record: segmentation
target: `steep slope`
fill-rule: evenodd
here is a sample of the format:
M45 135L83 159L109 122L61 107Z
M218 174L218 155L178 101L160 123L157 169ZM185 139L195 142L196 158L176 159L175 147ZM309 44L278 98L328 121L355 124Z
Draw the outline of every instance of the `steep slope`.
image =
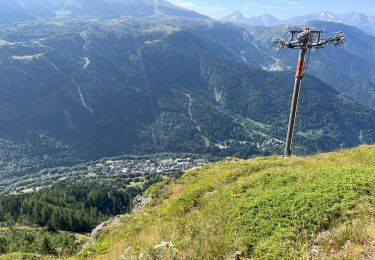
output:
M117 155L123 152L140 151L142 152L200 150L206 146L199 134L198 126L203 123L205 128L211 125L213 149L218 142L238 138L243 141L251 137L242 137L241 128L235 115L223 114L212 98L208 100L209 92L201 74L200 60L215 56L230 59L240 59L238 54L234 55L232 48L240 48L229 44L225 47L208 38L218 39L227 31L240 40L236 43L244 47L244 57L256 49L252 45L246 46L248 39L242 40L244 30L234 27L215 28L211 30L207 27L200 29L208 32L205 38L198 36L199 31L185 30L173 24L180 21L167 18L167 23L157 19L146 23L141 19L131 19L103 22L79 20L66 20L63 26L58 25L60 21L52 21L47 25L36 23L37 30L30 23L12 27L6 27L3 36L7 41L1 46L3 51L1 58L3 62L1 77L7 84L2 87L3 108L1 117L3 121L2 136L22 139L25 134L34 128L37 132L46 131L64 143L77 144L86 150L87 154ZM214 130L215 122L222 122L220 129ZM43 34L35 38L34 29ZM210 120L198 120L202 118L206 117ZM50 27L56 31L51 34ZM223 45L228 43L221 39ZM21 125L15 123L23 120Z
M273 139L266 127L222 109L211 95L201 75L200 59L204 60L207 56L238 60L243 56L255 63L256 57L250 55L257 53L255 46L247 44L250 36L243 29L230 26L214 26L211 30L209 21L202 28L201 23L160 16L146 21L142 19L127 19L108 21L98 21L94 19L63 19L1 26L0 59L2 63L0 77L3 83L0 88L0 125L0 159L2 184L8 186L16 183L20 176L32 176L45 168L74 165L82 161L127 153L186 152L207 153L220 155L233 154L244 156L274 151L280 148L280 142ZM235 45L224 37L227 32L238 40ZM219 39L222 44L215 43L213 39ZM238 52L236 48L243 48L243 53ZM195 34L189 26L197 28ZM188 24L183 31L181 25ZM206 37L198 37L204 33Z
M275 137L282 139L285 133L285 128L289 115L289 108L291 93L290 79L294 77L292 73L280 72L268 72L259 69L251 72L247 66L231 66L210 60L208 65L207 81L210 87L220 94L220 103L226 109L247 118L272 126L271 132ZM367 118L363 129L357 127L363 124L356 119L356 111L362 106L357 104L351 99L342 95L317 79L309 78L305 83L300 105L296 139L296 143L302 146L301 149L314 150L314 147L327 151L338 143L347 143L358 144L362 142L370 143L374 132L369 128L372 123L372 111L367 108L363 111ZM345 130L345 134L337 133L336 128ZM264 102L265 98L269 102Z
M364 146L355 149L303 158L279 158L275 157L261 158L245 161L229 160L186 172L180 180L170 180L152 187L145 193L152 196L152 200L143 211L123 216L120 221L105 230L94 245L84 250L82 256L101 259L133 258L156 259L225 259L232 256L236 251L242 252L243 256L253 259L321 259L325 258L340 259L352 259L373 258L375 250L374 213L375 177L373 173L375 168L375 146Z
M205 153L223 156L233 154L244 157L281 151L287 123L293 76L291 72L269 72L258 68L263 64L272 64L272 59L258 45L253 35L243 28L234 25L205 21L159 16L145 20L141 18L130 18L106 21L99 21L95 19L59 19L46 22L32 22L0 27L1 48L0 87L0 139L7 144L2 152L3 178L25 174L25 170L32 173L46 165L57 166L78 161L128 153L182 152ZM374 142L375 113L351 99L341 95L322 82L312 79L304 93L298 137L296 145L300 152L309 152ZM28 159L18 160L20 155L14 151L20 151ZM25 163L26 167L18 167L19 163Z

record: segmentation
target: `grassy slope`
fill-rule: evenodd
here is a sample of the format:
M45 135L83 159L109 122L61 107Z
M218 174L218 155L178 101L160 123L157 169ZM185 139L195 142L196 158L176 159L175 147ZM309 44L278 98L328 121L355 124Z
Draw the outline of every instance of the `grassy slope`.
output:
M260 158L244 161L225 161L189 171L181 179L151 187L148 192L152 194L154 199L142 213L122 216L122 221L107 229L93 246L85 250L81 256L85 256L109 259L132 259L143 255L143 259L157 258L166 259L217 259L229 257L236 251L243 251L247 257L271 259L312 257L318 259L329 257L341 259L345 256L353 259L365 256L375 257L375 146L363 146L355 149L303 158L295 157L288 159L276 157ZM153 249L163 241L172 241L175 248Z

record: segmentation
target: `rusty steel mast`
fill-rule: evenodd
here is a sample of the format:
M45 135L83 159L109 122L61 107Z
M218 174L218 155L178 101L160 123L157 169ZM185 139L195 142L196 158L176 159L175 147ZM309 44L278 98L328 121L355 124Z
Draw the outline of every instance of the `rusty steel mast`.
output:
M312 28L306 28L302 30L290 30L291 38L288 42L282 39L277 39L274 43L278 51L282 50L286 48L295 49L299 49L299 56L298 60L293 94L290 112L288 131L286 142L285 151L285 156L288 157L292 155L292 143L294 130L296 122L297 111L301 88L304 70L307 67L305 67L307 52L312 49L317 50L324 47L328 44L336 46L342 45L345 41L345 37L344 33L340 32L335 33L333 37L326 39L322 40L321 38L323 31L315 30L310 29Z

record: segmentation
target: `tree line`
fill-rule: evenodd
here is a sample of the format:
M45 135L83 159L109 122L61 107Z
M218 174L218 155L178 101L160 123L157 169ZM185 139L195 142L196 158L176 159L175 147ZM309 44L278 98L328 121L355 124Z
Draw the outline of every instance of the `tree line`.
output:
M49 231L60 230L76 232L89 232L99 223L107 219L112 216L127 212L131 209L132 197L136 195L139 191L135 189L121 189L117 187L104 184L94 183L80 183L70 185L59 185L42 189L34 193L4 196L0 197L0 224L4 226L12 226L16 224L32 226L46 227Z

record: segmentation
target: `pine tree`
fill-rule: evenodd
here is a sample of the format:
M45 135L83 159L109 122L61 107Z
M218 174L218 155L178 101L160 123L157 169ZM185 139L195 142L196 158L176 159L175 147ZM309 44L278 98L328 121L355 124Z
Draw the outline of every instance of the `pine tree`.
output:
M49 232L56 233L57 231L56 227L52 225L50 221L49 220L46 226L47 231Z
M56 253L56 252L52 245L51 244L51 243L47 237L44 237L42 240L40 247L40 253L42 253L44 255L51 255Z

